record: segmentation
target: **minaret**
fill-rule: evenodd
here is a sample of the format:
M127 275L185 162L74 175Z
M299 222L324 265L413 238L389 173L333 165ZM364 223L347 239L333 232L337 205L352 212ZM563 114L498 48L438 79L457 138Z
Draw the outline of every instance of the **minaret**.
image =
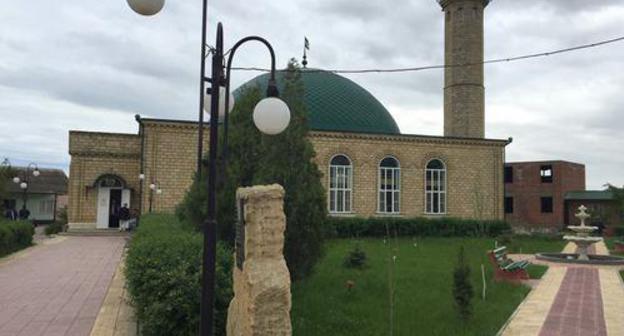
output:
M484 48L483 29L483 13L490 0L438 0L445 14L445 63L448 67L445 70L444 103L444 135L452 137L484 138L484 97L483 52Z

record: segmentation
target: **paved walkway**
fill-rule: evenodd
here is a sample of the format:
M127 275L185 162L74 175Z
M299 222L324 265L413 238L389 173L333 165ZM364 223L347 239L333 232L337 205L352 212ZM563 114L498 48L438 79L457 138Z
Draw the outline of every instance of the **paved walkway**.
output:
M31 336L42 335L48 336L65 335L79 336L89 335L122 253L125 239L121 237L58 237L0 261L0 336L19 335Z
M544 336L593 335L599 336L614 335L624 335L624 284L620 278L617 267L602 267L578 265L554 264L549 264L549 269L537 287L530 293L511 318L508 324L502 332L503 336L532 335ZM600 254L609 254L605 244L601 242L595 245L595 253ZM564 249L564 253L573 253L576 247L569 244Z

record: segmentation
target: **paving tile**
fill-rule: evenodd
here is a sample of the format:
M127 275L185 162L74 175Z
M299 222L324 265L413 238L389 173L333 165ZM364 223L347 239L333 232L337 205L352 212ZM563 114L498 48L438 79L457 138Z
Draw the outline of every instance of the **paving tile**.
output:
M44 335L48 336L61 335L81 336L89 334L114 272L116 266L119 262L125 241L124 237L66 237L43 244L32 249L9 262L0 262L0 335Z

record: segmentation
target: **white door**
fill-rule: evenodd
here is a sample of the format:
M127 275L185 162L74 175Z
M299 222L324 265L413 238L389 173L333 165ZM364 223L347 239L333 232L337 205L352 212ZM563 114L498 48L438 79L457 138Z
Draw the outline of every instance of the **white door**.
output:
M130 200L131 198L131 190L129 189L123 189L122 192L121 206L122 206L127 203L127 207L130 208L131 208Z
M97 221L96 228L101 229L108 228L109 224L109 218L110 196L110 188L105 188L101 187L98 188L97 213Z

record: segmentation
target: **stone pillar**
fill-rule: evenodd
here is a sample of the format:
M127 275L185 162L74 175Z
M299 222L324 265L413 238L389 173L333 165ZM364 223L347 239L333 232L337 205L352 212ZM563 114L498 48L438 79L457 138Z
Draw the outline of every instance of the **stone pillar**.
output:
M275 184L268 186L257 186L237 189L237 199L239 207L239 221L237 229L237 243L233 275L234 298L229 305L227 324L227 336L290 336L292 332L290 316L291 303L290 282L290 275L283 255L284 237L286 222L283 206L284 189L279 185Z
M483 138L485 125L484 114L484 89L483 62L484 58L483 19L484 9L491 0L438 0L445 13L445 64L453 67L445 68L444 105L444 135L451 137ZM463 64L473 64L469 66L455 66Z

